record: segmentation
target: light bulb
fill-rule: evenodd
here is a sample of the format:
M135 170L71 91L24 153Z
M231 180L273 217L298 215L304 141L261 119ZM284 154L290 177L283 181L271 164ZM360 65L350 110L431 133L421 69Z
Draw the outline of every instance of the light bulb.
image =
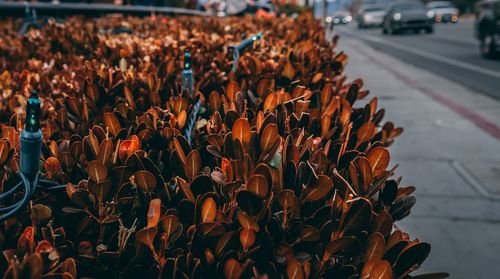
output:
M31 95L27 102L26 111L26 119L25 130L28 132L37 132L40 128L39 118L40 116L40 107L41 103L39 98L38 97L38 92L34 90L33 90Z

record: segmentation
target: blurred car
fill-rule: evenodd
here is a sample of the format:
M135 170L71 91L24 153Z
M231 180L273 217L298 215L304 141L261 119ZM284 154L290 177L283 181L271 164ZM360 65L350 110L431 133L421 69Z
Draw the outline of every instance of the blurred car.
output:
M482 1L477 3L475 7L476 14L475 27L475 36L480 42L480 51L483 57L488 58L496 58L500 56L500 0L492 0L488 1Z
M371 4L369 5L365 5L360 8L357 18L358 26L361 29L369 27L378 27L382 26L383 21L385 13L385 6L378 4Z
M411 30L415 32L419 32L423 30L427 33L433 33L434 29L434 15L433 11L427 10L423 3L416 1L396 1L390 3L387 8L383 23L383 34L397 34L406 30Z
M352 21L352 17L350 12L341 10L336 12L331 16L327 16L325 19L326 24L336 25L339 24L346 24Z
M444 22L442 23L450 22L455 23L458 21L459 17L459 11L454 5L454 4L448 1L437 1L433 2L430 2L426 5L428 10L433 11L434 15L435 22L437 23Z
M263 11L269 14L271 14L275 15L276 13L274 5L269 1L263 0L265 1L252 1L248 2L248 7L247 5L246 13L255 14L260 11Z

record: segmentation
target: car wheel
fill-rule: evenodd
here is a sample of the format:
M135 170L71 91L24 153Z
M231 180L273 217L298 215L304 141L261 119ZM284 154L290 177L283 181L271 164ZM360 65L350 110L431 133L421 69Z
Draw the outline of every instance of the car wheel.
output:
M434 28L433 27L429 27L425 29L425 32L428 34L432 34L434 32Z
M480 46L481 55L486 58L495 58L499 55L496 51L496 47L495 42L492 36L488 34L484 35L481 41Z

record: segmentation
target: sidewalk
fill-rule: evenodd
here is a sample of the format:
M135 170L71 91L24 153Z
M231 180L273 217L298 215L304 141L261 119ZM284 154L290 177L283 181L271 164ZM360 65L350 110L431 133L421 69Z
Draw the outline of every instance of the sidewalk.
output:
M499 102L432 74L421 70L375 50L358 39L342 36L338 47L349 55L347 70L348 79L362 78L365 83L364 88L370 89L370 96L378 96L379 106L386 108L385 120L393 121L397 126L403 126L405 131L391 147L391 165L400 164L395 174L403 177L403 184L416 186L417 203L408 218L396 224L415 237L431 243L433 250L421 269L426 272L439 271L449 272L452 278L498 278L500 271L500 103Z

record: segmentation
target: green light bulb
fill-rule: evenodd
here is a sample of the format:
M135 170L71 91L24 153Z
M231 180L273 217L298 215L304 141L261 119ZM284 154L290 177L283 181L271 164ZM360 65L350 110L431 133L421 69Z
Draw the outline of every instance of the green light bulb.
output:
M38 95L37 91L33 90L31 95L27 102L26 113L26 119L25 130L28 132L37 132L40 128L39 118L40 116L40 107L41 103L40 100L37 95Z
M189 50L186 50L184 54L184 70L190 70L191 68L191 58Z

